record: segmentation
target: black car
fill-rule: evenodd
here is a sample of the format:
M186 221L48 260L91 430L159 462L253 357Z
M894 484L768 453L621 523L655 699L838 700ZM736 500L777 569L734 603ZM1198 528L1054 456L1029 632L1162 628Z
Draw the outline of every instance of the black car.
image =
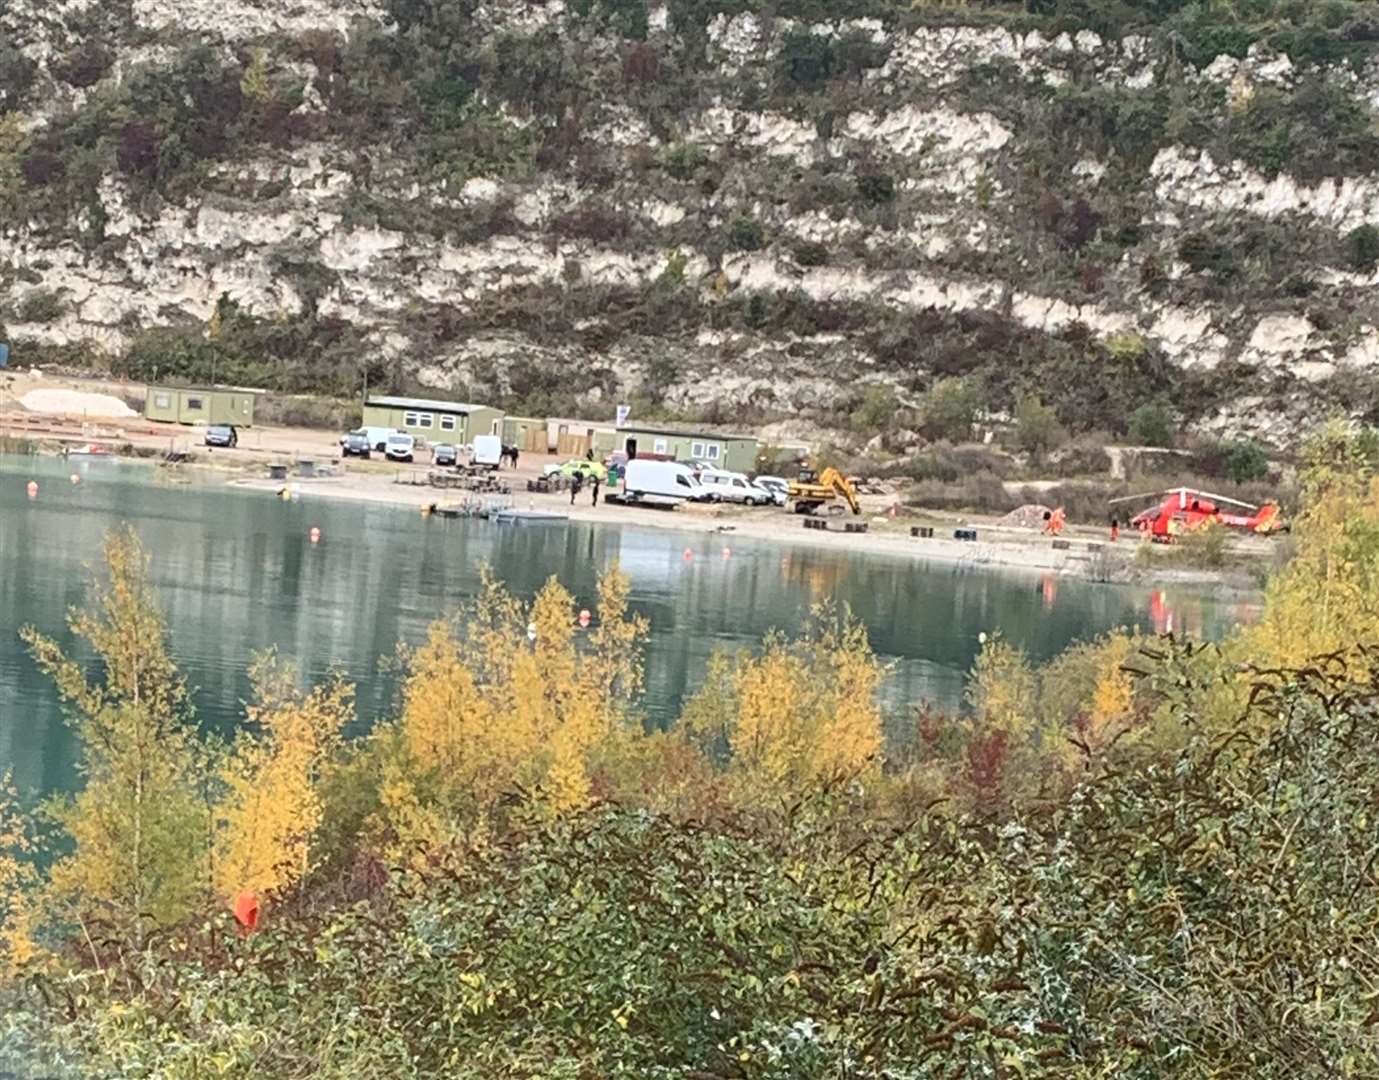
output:
M439 443L432 446L432 463L436 466L453 466L457 464L458 458L458 452L456 446L449 444Z
M355 456L367 459L371 458L371 449L367 433L363 431L355 431L347 434L342 441L341 457Z
M231 448L237 446L237 431L233 425L215 424L207 428L204 440L206 447L222 447Z

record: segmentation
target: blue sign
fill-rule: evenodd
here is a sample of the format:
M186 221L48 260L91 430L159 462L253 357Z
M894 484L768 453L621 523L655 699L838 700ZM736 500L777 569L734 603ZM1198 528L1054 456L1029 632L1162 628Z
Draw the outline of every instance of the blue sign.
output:
M9 345L6 343L0 343L0 368L3 368L7 366L9 357Z

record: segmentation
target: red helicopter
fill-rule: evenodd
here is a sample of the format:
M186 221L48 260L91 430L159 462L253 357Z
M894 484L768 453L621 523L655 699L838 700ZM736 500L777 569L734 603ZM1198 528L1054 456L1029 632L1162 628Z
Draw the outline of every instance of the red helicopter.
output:
M1261 507L1204 491L1181 487L1159 492L1122 497L1108 501L1110 505L1159 498L1160 502L1145 509L1130 519L1129 525L1156 542L1173 542L1177 536L1203 527L1212 522L1225 526L1265 535L1288 530L1278 503L1270 502ZM1234 509L1222 509L1223 504Z

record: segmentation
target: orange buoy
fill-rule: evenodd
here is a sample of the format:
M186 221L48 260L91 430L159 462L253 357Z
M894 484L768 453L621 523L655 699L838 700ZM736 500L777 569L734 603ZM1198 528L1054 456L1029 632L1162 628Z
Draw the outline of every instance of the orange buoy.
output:
M26 486L26 492L29 498L35 498L38 494L38 485L36 481L30 480Z
M313 544L318 543L321 537L321 530L317 527L311 527L309 534L310 540Z
M689 548L685 548L683 554L683 558L686 560L691 560L693 557L693 551Z
M257 896L251 890L244 890L238 895L233 908L233 913L242 934L251 933L257 929L259 920L260 910Z

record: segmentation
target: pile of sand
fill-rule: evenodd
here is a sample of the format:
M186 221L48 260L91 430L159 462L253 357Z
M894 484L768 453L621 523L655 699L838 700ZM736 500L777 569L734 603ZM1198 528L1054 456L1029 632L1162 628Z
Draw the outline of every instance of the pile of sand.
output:
M1012 511L1001 518L997 524L1002 526L1031 529L1041 529L1044 525L1046 517L1051 512L1050 508L1040 504L1026 504Z
M48 415L67 415L85 417L120 419L136 418L139 414L118 398L111 395L62 389L36 389L28 392L19 398L19 403L28 411Z

